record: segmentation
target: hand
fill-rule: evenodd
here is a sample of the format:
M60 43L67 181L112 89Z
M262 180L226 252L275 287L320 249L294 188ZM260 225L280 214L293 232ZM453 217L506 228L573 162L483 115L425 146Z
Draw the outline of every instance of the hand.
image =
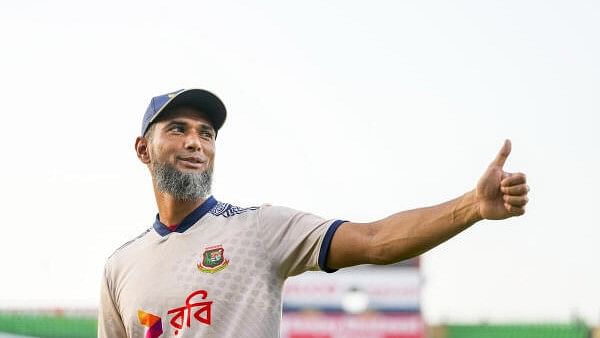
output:
M504 219L514 216L519 216L525 214L525 206L528 201L527 195L529 191L529 187L526 183L526 176L522 173L508 173L502 170L511 150L511 144L510 140L506 140L497 156L477 183L476 192L476 199L479 205L479 212L481 217L485 219L497 220Z

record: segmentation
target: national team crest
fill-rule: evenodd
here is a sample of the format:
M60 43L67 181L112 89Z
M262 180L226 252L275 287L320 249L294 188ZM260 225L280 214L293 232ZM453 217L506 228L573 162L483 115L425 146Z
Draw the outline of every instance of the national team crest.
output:
M202 259L197 266L199 271L209 273L215 273L224 269L228 264L229 260L224 257L224 249L222 245L217 245L215 246L207 247L202 255Z

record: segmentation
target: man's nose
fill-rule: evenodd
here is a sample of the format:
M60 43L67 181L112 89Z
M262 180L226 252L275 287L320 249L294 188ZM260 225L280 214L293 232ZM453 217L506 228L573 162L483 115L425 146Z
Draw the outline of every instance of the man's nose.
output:
M200 139L200 136L195 133L189 133L186 135L185 142L185 148L192 151L198 151L202 149L202 143Z

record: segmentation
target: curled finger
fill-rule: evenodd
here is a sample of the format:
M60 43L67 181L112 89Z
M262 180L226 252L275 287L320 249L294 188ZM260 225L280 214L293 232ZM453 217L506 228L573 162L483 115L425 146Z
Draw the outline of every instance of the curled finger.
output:
M523 173L513 173L515 174L511 174L504 177L501 182L501 186L513 186L526 183L526 175Z
M506 204L517 207L521 207L527 204L528 200L528 199L526 195L514 196L508 195L504 195L504 200L505 204Z
M522 195L526 195L530 190L529 186L526 184L517 184L519 185L509 186L503 186L502 185L501 190L504 194L516 196Z
M507 204L506 202L504 205L507 211L511 214L515 216L519 216L525 214L525 208L523 207L519 207Z

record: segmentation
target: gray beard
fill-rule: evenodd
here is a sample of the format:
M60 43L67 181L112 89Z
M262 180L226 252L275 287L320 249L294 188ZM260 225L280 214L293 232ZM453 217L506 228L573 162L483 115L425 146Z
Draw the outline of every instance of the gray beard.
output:
M212 168L209 168L205 171L200 173L188 172L183 172L170 165L163 163L154 163L152 166L153 175L157 189L161 192L169 195L178 200L185 201L193 201L206 198L210 194L212 179Z

